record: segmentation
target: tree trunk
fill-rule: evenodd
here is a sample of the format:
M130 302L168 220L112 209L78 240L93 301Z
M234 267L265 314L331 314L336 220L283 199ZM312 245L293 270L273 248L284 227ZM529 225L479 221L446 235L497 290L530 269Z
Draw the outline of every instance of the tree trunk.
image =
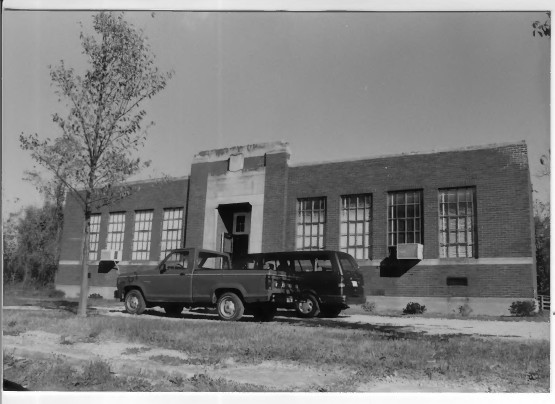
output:
M91 215L90 208L88 207L88 203L86 203L85 212L85 218L83 228L83 232L81 254L81 264L82 268L81 275L81 285L79 302L78 311L78 315L81 316L86 317L88 293L88 280L89 270L88 266L89 244L90 217ZM87 195L87 199L90 197Z

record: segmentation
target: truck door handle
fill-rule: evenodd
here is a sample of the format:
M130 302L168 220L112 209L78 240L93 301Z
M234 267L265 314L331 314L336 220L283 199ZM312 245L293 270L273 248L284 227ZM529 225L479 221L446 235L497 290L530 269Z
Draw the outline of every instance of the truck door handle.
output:
M186 274L182 272L181 274L180 272L180 276L184 276Z

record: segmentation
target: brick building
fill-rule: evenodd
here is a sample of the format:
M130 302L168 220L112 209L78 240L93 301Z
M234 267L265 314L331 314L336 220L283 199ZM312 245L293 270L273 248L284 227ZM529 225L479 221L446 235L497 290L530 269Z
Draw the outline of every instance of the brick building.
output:
M299 164L289 164L290 151L287 143L275 142L201 152L194 157L189 176L169 181L134 183L135 192L125 200L94 213L91 227L90 292L111 296L115 287L116 270L106 271L97 264L102 250L121 251L120 272L156 264L170 249L181 246L194 246L227 251L235 257L248 253L285 250L326 248L347 251L357 259L364 275L368 300L375 302L377 309L400 309L412 300L426 305L430 311L450 312L467 302L476 313L504 313L512 301L535 298L536 280L531 186L526 143L500 144L438 152L406 154L345 161ZM83 216L75 200L67 198L61 258L55 286L71 297L79 293L81 231Z

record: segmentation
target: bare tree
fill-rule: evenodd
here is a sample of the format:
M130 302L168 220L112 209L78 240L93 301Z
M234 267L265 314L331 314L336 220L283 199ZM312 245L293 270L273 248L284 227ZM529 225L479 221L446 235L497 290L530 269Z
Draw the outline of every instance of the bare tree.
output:
M51 78L61 101L65 102L69 111L64 118L55 112L53 120L61 130L61 135L54 139L40 140L37 134L20 136L21 147L31 153L32 158L58 178L81 205L84 215L83 233L81 251L82 278L78 314L86 317L88 286L89 229L92 209L109 205L130 193L128 187L118 186L149 163L134 156L146 139L148 126L141 128L146 112L139 106L163 89L171 77L171 72L161 73L154 64L155 58L148 45L142 31L138 30L125 20L122 13L101 12L93 17L93 34L80 33L83 52L88 57L88 67L84 75L77 74L73 68L67 67L62 60L58 66L49 66Z

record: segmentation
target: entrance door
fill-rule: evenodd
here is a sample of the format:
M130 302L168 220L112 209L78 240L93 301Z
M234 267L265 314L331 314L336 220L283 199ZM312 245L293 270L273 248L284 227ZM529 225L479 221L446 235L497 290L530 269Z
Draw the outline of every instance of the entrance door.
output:
M247 203L241 203L237 204L232 204L218 205L219 220L217 230L220 235L219 246L221 251L229 254L231 258L234 268L241 267L243 260L249 252L251 217L251 213L252 207Z

